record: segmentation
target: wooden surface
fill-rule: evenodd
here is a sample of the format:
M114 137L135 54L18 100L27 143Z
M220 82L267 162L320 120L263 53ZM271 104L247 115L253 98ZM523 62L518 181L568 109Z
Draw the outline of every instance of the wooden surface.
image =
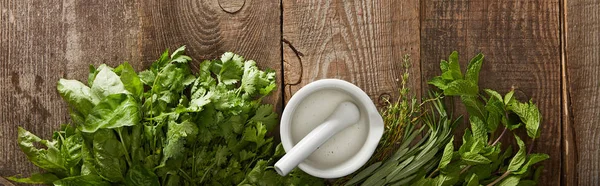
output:
M569 144L565 146L566 152L572 153L567 157L569 172L568 181L575 185L600 185L600 124L600 92L600 0L582 0L580 1L567 1L566 6L566 67L568 79L568 99L570 111L570 122L567 124L571 140Z
M260 67L273 69L281 75L280 8L280 1L247 2L242 6L226 1L195 1L189 0L165 3L155 3L138 1L118 0L77 1L71 0L48 2L32 0L4 1L0 2L1 19L0 25L0 158L0 176L8 176L18 174L28 174L37 170L20 151L16 142L17 134L17 126L21 126L44 138L51 138L51 132L62 123L68 122L68 113L66 105L56 91L56 83L60 77L83 81L87 79L87 71L89 64L98 65L104 63L114 66L128 60L136 70L140 70L149 66L167 48L175 49L181 45L187 45L189 55L199 63L198 59L216 58L226 51L230 51L244 55L248 59L255 59ZM281 93L276 93L268 100L281 110Z
M561 130L560 54L559 11L558 1L509 1L501 0L461 1L448 1L426 0L421 7L421 52L422 78L427 79L439 75L439 61L446 58L454 50L459 51L459 59L463 68L467 66L469 60L480 52L485 56L480 78L480 88L491 88L505 95L513 86L517 90L515 94L522 102L532 98L539 107L543 117L542 134L535 144L533 151L549 154L552 159L541 164L545 167L542 175L543 185L560 182L561 166L561 138L555 134L560 134ZM455 104L461 115L465 113L463 104ZM503 138L503 144L513 143L513 138ZM466 119L463 127L469 126ZM525 142L530 145L530 140Z
M45 138L62 123L69 121L66 106L54 89L58 78L86 79L88 65L105 63L115 65L126 60L139 70L147 67L164 49L187 45L189 55L195 59L216 58L225 51L232 51L259 62L259 66L276 70L282 88L268 100L280 111L286 101L302 86L318 79L329 78L345 79L361 87L380 106L384 97L394 98L397 94L399 76L403 73L402 56L408 53L411 57L411 88L414 95L420 96L428 90L426 81L439 73L439 61L455 50L459 52L462 66L479 51L486 55L479 87L497 89L504 93L513 87L517 88L517 96L522 99L532 98L540 108L544 118L541 138L535 144L534 151L548 153L552 158L542 163L545 167L541 185L600 185L600 103L600 32L600 0L529 0L525 1L483 0L411 0L395 1L351 0L264 1L250 0L159 1L123 0L95 1L56 0L45 2L33 0L0 0L0 158L0 176L30 173L38 169L28 162L16 143L16 127L21 126ZM454 108L459 113L465 113L460 108Z

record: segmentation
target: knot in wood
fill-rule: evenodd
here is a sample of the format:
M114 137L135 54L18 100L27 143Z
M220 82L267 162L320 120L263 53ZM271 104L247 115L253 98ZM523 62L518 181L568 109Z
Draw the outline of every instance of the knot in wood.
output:
M233 14L241 10L245 4L245 0L218 0L219 5L223 11L227 12L228 13Z

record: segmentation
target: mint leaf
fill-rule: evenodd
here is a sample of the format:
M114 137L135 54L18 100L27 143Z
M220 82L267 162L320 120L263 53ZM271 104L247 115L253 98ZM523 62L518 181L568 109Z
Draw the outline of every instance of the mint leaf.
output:
M467 111L470 115L478 117L482 120L484 120L487 113L485 106L481 103L476 96L462 96L460 97L462 102L465 106Z
M469 118L470 122L472 131L473 131L473 136L475 140L484 141L484 142L488 141L488 132L487 134L488 129L486 125L482 120L477 117L473 116L472 116L470 117Z
M510 103L514 100L513 96L514 94L514 90L511 90L511 91L507 93L504 97L504 104L507 105Z
M535 104L530 100L529 103L521 103L517 101L514 101L508 105L508 109L512 111L519 116L519 117L526 127L528 136L534 139L539 137L540 135L540 130L539 130L541 119L542 119L539 110Z
M458 52L454 51L453 51L449 57L448 66L448 71L447 71L444 73L442 73L442 77L453 77L451 78L455 80L459 80L463 79L463 76L460 67L460 65L458 59Z
M488 164L492 162L491 160L487 158L482 155L475 153L469 152L467 152L461 156L461 159L467 163L467 164L471 165L484 164Z
M505 178L499 183L498 182L498 186L514 186L518 185L519 181L520 181L520 177L518 176L509 176Z
M446 89L444 89L444 94L450 96L475 96L479 93L478 87L477 85L473 83L466 80L455 80L447 85Z
M484 89L484 90L489 96L497 99L502 101L503 99L502 97L497 91L489 89Z
M524 174L528 171L531 166L537 163L545 160L549 158L549 155L545 154L535 154L535 153L527 156L527 160L526 163L517 171L512 173L515 174Z
M450 162L452 160L454 149L453 143L454 137L451 138L451 139L446 145L443 152L442 157L439 164L438 168L440 169L444 169Z
M467 67L466 73L465 75L465 79L473 83L474 84L478 84L479 77L479 73L482 65L483 59L484 58L483 54L479 53L478 55L473 58L472 58Z
M519 147L519 151L516 154L511 160L507 170L508 171L514 172L518 170L525 161L526 159L526 148L524 143L516 134L515 136L515 140L516 140Z
M442 90L446 89L449 82L449 81L444 79L440 76L436 76L438 77L434 77L428 81L428 84L433 85L437 87Z
M469 178L468 176L468 179L466 179L467 184L465 185L468 186L479 186L479 179L477 175L476 174L472 174Z

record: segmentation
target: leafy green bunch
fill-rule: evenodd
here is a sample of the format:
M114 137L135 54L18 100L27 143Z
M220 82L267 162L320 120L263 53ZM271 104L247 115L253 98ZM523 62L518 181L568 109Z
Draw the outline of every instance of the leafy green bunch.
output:
M395 102L388 102L387 106L383 108L381 114L383 118L385 126L385 130L379 145L370 161L367 163L370 165L363 169L356 174L338 180L335 184L344 185L353 185L357 184L368 185L409 185L419 178L432 171L441 158L441 150L444 146L451 138L455 127L459 120L452 120L447 112L443 102L443 98L440 94L431 93L428 99L419 104L415 98L411 99L408 94L410 89L406 86L409 76L408 69L410 64L408 56L404 57L405 70L400 83L400 87L399 96Z
M459 184L470 185L535 185L543 167L535 169L531 166L550 157L546 154L531 153L527 151L523 141L515 132L514 137L519 147L518 151L513 155L511 147L502 148L500 141L507 133L524 127L531 142L532 146L536 138L540 136L541 115L538 108L532 101L526 102L520 102L513 97L514 89L503 96L496 91L488 89L484 89L485 94L480 94L478 84L479 74L484 56L480 54L471 59L464 75L461 71L457 52L453 52L450 56L448 61L442 60L440 66L442 74L430 80L429 83L441 89L446 96L454 96L459 97L469 113L470 130L467 128L462 138L462 144L456 152L452 140L447 143L444 149L442 158L438 165L436 170L427 177L421 179L414 185L455 185ZM503 128L501 133L496 137L499 127Z
M10 176L10 180L23 183L65 185L209 185L262 184L264 175L277 175L274 171L266 166L272 162L275 151L272 138L266 135L277 123L277 114L273 112L272 105L261 104L261 100L276 87L274 71L260 71L255 62L229 52L222 55L220 59L202 61L198 73L193 73L189 65L191 58L183 54L186 47L182 47L169 54L168 49L148 69L138 73L126 62L114 68L105 65L91 66L87 85L79 81L61 79L57 86L58 92L68 104L72 123L62 126L60 130L55 131L51 140L44 140L19 127L18 138L19 146L31 162L46 171L26 178ZM292 178L309 177L296 171L289 177L274 177L278 183L304 183Z

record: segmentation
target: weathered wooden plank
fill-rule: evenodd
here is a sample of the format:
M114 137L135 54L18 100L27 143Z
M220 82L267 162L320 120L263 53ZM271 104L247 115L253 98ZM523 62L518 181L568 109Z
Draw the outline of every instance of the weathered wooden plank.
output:
M464 68L470 58L481 52L485 54L485 60L481 74L480 87L496 89L503 93L508 92L514 86L517 90L517 94L522 101L531 97L539 107L544 117L541 137L535 142L534 152L548 153L552 158L542 163L545 167L540 185L554 185L560 183L561 163L561 126L560 57L559 22L559 0L547 1L534 0L530 1L502 1L498 0L490 1L477 0L471 1L450 1L426 0L421 3L421 67L424 87L426 80L439 74L439 61L446 58L454 49L461 54L461 64ZM508 139L503 142L512 142L511 135L507 135ZM464 109L455 109L464 114ZM530 139L525 142L530 145ZM462 104L456 106L462 108Z
M259 67L274 69L278 75L277 81L280 85L281 59L281 37L280 2L275 0L263 1L240 0L242 1L226 0L199 1L191 0L174 2L168 1L154 1L140 3L139 15L141 31L139 48L144 66L149 66L151 61L155 59L157 54L163 51L167 47L173 49L181 45L187 45L188 53L195 59L212 59L217 58L226 51L230 51L242 55L247 59L256 60ZM280 89L266 100L275 105L277 110L281 110L281 98ZM193 64L197 64L201 61L197 61Z
M599 105L600 97L600 1L596 0L566 1L566 62L568 82L568 89L571 123L567 126L573 141L564 146L565 153L571 152L573 154L565 154L565 166L572 168L567 170L568 175L568 184L579 185L600 185L600 136L598 136L600 130L598 123L600 123L600 109Z
M296 91L303 86L315 80L326 78L334 78L343 79L355 84L365 91L378 105L383 104L382 97L396 98L397 94L399 81L404 70L402 56L410 53L412 60L411 75L409 84L414 92L420 92L419 39L418 0L403 1L300 1L284 0L283 5L283 38L284 82L285 86L284 99L288 101Z
M59 78L77 79L82 81L87 78L88 65L106 63L113 66L127 60L138 70L149 66L166 47L173 49L181 45L187 45L189 55L196 60L210 58L216 58L226 51L236 52L256 61L261 68L270 68L281 74L281 47L280 6L279 1L247 1L243 3L236 1L207 1L149 2L117 0L105 1L79 1L69 0L49 2L24 1L1 1L0 44L0 110L1 116L0 127L0 176L8 176L20 173L26 175L37 170L20 151L16 142L16 126L21 126L45 138L49 138L53 130L57 129L60 123L68 122L67 108L54 89ZM281 91L275 91L269 102L281 107Z

